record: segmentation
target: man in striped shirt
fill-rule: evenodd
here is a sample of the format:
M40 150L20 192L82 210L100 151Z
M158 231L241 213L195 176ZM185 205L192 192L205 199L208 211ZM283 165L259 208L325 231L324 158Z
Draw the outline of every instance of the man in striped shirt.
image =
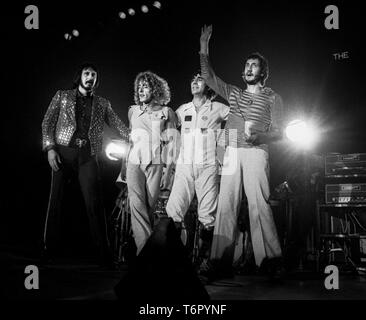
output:
M268 76L268 68L267 61L258 53L250 55L246 60L242 77L246 85L245 90L226 83L216 76L210 64L208 53L209 40L212 33L212 26L202 28L200 43L200 51L201 73L207 84L230 103L230 111L225 128L225 142L226 148L220 186L220 190L211 255L211 261L218 271L226 272L232 270L236 240L238 233L237 219L239 214L243 187L247 198L250 222L251 235L255 260L258 267L265 264L276 266L270 270L275 275L282 269L277 267L282 255L280 244L269 201L270 192L269 181L268 143L282 138L282 112L283 106L281 97L272 90L263 86Z

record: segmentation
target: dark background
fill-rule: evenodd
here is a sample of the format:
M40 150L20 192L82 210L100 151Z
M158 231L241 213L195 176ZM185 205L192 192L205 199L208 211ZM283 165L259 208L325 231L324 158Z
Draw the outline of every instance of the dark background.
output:
M98 94L109 99L114 109L127 124L127 107L133 103L133 82L137 73L149 69L167 79L172 91L171 107L175 109L191 99L189 84L192 74L199 69L199 40L201 27L205 24L214 24L210 47L210 56L217 74L228 83L242 86L241 73L245 56L257 50L269 59L270 75L266 84L280 94L285 102L289 120L299 116L314 121L322 132L321 139L311 152L321 154L328 152L354 153L365 152L364 105L362 99L365 91L363 79L364 59L361 48L364 37L363 12L356 1L267 1L161 1L161 10L152 7L153 0L142 1L98 2L67 1L8 4L2 7L2 58L1 155L2 176L0 238L1 243L34 246L40 241L47 205L51 171L41 148L41 122L51 99L57 90L70 88L74 73L81 62L92 61L101 69L101 83ZM272 186L281 182L297 160L299 153L287 141L277 146L271 156ZM85 217L70 210L65 215L65 237L70 242L77 237L81 247L90 243ZM119 189L113 184L119 171L119 164L103 158L104 195L107 213L112 210ZM25 17L24 8L30 4L39 6L40 30L26 30L24 26ZM324 27L325 7L331 4L338 6L340 17L340 30L328 30ZM135 9L136 15L120 20L117 13L131 7ZM66 42L63 35L77 29L80 33L79 37ZM349 59L335 60L333 53L348 52ZM141 4L147 4L150 10L146 15L140 11Z

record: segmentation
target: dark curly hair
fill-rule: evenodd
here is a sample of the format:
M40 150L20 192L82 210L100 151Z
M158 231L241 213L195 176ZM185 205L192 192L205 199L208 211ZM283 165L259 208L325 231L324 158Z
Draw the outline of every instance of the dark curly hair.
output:
M94 89L95 89L99 86L100 82L100 73L97 67L92 63L86 62L81 65L78 70L75 74L73 81L73 85L72 88L74 89L78 87L81 82L81 79L82 71L89 68L95 71L97 74L96 85L95 83Z
M203 94L205 95L207 99L213 100L217 95L215 91L206 84L206 82L205 81L205 86ZM202 78L204 80L201 75L200 72L196 72L196 73L192 75L190 83L191 85L193 81L194 81L197 76Z
M263 87L269 75L269 68L267 59L264 56L257 52L255 52L251 54L245 59L244 66L248 60L251 59L258 59L260 65L261 73L262 74L260 80L260 81Z
M150 71L145 71L138 74L135 79L134 84L134 100L137 105L141 105L138 92L138 85L140 81L146 81L152 90L152 98L158 103L162 105L167 105L170 101L171 96L170 89L168 85L167 81L160 77L156 74Z

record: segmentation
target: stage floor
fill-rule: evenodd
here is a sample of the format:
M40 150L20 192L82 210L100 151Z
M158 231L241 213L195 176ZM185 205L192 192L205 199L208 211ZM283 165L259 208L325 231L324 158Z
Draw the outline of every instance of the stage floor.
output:
M107 271L84 259L59 259L53 265L39 266L39 290L26 290L24 284L27 275L24 271L27 265L38 265L32 254L26 253L20 248L1 247L0 260L2 278L1 293L2 299L21 300L117 300L113 288L127 272L126 268L116 271ZM327 290L324 284L325 274L317 274L308 272L296 273L295 272L287 275L282 283L272 283L264 276L235 276L235 278L218 281L205 286L212 300L340 300L366 300L366 275L339 274L339 290Z

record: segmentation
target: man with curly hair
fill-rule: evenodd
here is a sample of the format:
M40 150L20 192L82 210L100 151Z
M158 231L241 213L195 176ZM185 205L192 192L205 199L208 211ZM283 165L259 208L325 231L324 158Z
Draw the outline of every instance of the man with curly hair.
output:
M170 89L166 81L154 73L149 71L145 71L137 75L134 85L134 96L135 104L129 108L128 116L131 132L130 138L132 146L128 159L127 170L127 180L128 194L131 213L131 223L138 255L152 232L153 226L153 210L158 198L161 189L167 189L170 179L173 158L163 159L162 152L164 143L168 141L167 136L174 136L176 125L176 117L174 111L167 106L170 100ZM163 176L163 168L166 164L165 174Z
M225 128L225 140L229 139L225 154L220 186L220 192L211 255L211 259L219 273L225 274L232 271L233 258L238 230L237 220L244 189L248 202L251 236L256 264L258 266L266 266L271 275L276 276L282 274L281 248L269 201L270 192L269 185L269 172L268 143L281 139L283 133L282 98L270 88L264 86L268 75L268 65L266 59L258 53L251 54L245 61L242 76L246 86L245 90L226 83L217 76L210 64L208 56L208 46L212 31L212 26L202 28L200 43L200 59L202 76L210 87L230 103L230 113Z
M205 81L200 74L196 74L193 78L190 85L193 97L192 101L182 105L175 111L178 119L178 124L181 128L181 143L172 190L166 208L167 214L175 221L179 228L192 202L194 196L196 193L198 203L197 212L199 221L203 227L202 233L208 233L203 238L211 239L217 206L218 192L218 164L216 151L217 143L217 137L221 130L221 124L226 121L229 113L229 107L217 101L212 101L216 95L214 91L206 85Z

